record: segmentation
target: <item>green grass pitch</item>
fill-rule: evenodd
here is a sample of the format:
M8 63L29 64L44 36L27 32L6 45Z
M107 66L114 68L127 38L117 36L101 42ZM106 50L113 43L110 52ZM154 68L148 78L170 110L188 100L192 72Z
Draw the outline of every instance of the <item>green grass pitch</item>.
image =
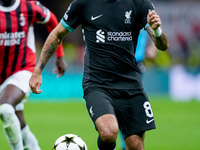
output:
M89 150L97 150L96 142L97 134L87 112L85 106L84 99L83 102L78 101L56 102L33 102L33 100L26 103L24 113L26 120L38 140L42 150L51 150L54 142L57 138L64 134L71 133L79 135L86 143ZM150 97L151 104L154 112L155 121L158 129L146 132L145 147L146 150L200 150L200 144L199 140L200 136L200 102L193 101L187 102L174 102L170 101L167 97ZM0 133L0 144L1 150L9 150L10 148L4 136L2 129L1 128ZM117 150L121 150L120 149L119 137L117 143ZM2 123L0 120L0 127L2 128Z

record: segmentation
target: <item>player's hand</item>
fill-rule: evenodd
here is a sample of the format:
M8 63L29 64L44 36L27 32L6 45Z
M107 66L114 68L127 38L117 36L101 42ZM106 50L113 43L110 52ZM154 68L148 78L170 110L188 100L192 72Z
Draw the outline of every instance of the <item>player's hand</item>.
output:
M150 26L153 30L157 30L159 26L160 28L161 25L161 20L159 15L153 10L151 11L150 9L149 12L147 16L147 21Z
M41 73L37 73L34 71L29 81L29 85L33 93L38 94L42 92L42 89L41 91L40 87L42 83L42 77Z
M58 78L63 75L67 67L67 65L64 59L62 58L64 57L57 57L56 59L56 63L57 69L56 67L53 71L54 74L58 74L57 77Z

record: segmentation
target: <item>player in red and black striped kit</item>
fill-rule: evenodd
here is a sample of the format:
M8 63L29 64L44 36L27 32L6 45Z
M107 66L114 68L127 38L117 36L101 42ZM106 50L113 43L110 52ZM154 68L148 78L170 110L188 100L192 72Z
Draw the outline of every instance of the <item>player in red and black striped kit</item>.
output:
M22 150L26 149L33 150L41 150L36 139L25 122L23 115L24 100L26 99L29 94L30 90L28 83L36 63L36 55L34 31L33 27L34 23L45 23L48 30L50 33L58 23L57 19L53 13L49 9L45 7L38 1L14 0L0 0L0 116L3 122L3 127L5 135L10 145L12 150ZM62 57L64 54L62 45L60 45L56 51L56 57L57 55L56 63L59 75L57 76L62 76L66 68L66 64Z

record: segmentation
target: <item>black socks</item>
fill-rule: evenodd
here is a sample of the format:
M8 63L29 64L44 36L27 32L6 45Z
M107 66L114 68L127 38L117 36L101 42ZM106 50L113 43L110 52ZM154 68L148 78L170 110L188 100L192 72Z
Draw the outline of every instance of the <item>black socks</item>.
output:
M102 140L99 135L97 142L99 150L114 150L116 146L116 142L108 143L106 143L103 141Z

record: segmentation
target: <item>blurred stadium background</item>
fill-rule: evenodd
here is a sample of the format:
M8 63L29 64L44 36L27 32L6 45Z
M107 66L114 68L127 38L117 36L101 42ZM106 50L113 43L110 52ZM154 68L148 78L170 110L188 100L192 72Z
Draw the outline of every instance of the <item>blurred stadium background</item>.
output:
M146 149L151 150L200 150L200 144L199 142L200 132L200 43L200 0L152 0L156 8L157 13L161 16L162 26L169 38L170 46L169 50L166 52L157 51L155 59L145 59L144 63L147 68L143 76L143 80L144 88L149 96L152 104L157 125L157 129L147 133L146 138ZM55 56L52 57L45 68L43 74L43 83L41 87L43 91L40 95L30 94L29 100L25 105L25 116L28 123L38 139L42 149L46 150L51 148L55 140L60 136L67 133L72 133L77 134L86 141L89 150L93 150L97 149L96 144L96 140L97 134L86 110L82 89L82 80L84 48L84 43L82 39L81 26L76 31L67 35L63 42L65 53L65 57L68 67L63 77L58 78L51 72L55 66ZM71 0L47 0L40 0L40 2L54 12L60 21ZM48 33L40 24L35 26L36 37L37 55L39 56L42 45L45 40ZM0 135L1 150L5 150L9 149L2 132ZM116 150L120 150L119 145Z

